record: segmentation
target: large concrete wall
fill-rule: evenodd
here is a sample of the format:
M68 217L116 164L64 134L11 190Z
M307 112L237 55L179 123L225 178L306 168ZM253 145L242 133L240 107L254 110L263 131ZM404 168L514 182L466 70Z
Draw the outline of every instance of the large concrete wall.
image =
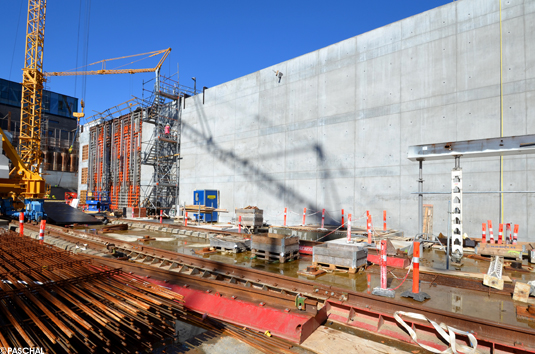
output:
M381 223L383 209L388 212L388 227L403 229L408 235L417 233L417 197L411 193L417 191L418 166L407 159L408 145L494 137L500 136L500 43L498 2L487 0L464 0L455 2L346 40L209 89L204 98L200 95L187 99L182 118L183 122L181 177L181 200L192 203L192 190L210 188L221 190L221 206L232 211L222 218L226 221L232 217L234 208L255 205L264 210L265 219L272 223L282 223L281 213L286 206L291 210L290 223L299 224L303 206L315 210L325 209L338 220L341 208L358 216L370 210L377 226ZM503 0L503 100L505 136L535 133L535 0ZM500 187L500 158L476 159L461 159L465 191L497 191ZM464 199L464 229L470 236L481 237L481 223L489 219L498 224L500 203L498 194L465 194ZM508 194L504 200L505 220L520 224L520 240L526 240L535 229L534 195L530 194ZM535 157L520 156L504 158L504 190L535 190L535 179L529 179L535 168ZM424 162L424 191L449 192L452 160L445 162ZM448 195L425 195L425 203L434 205L434 232L446 232ZM280 83L273 70L282 71ZM356 224L365 225L363 218Z

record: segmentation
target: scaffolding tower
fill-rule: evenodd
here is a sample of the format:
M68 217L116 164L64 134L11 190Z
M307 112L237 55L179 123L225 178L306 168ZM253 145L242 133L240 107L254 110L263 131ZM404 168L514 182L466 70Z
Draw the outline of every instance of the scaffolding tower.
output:
M181 116L182 110L181 103L184 98L192 95L189 88L181 87L177 81L161 76L157 73L156 78L144 83L143 92L149 92L149 97L144 100L146 112L143 122L154 125L150 138L143 137L142 165L148 166L152 174L150 180L142 181L142 194L144 198L141 206L149 209L149 212L156 213L162 210L171 214L176 213L179 200L180 156L181 134ZM145 89L146 85L154 81L153 90Z

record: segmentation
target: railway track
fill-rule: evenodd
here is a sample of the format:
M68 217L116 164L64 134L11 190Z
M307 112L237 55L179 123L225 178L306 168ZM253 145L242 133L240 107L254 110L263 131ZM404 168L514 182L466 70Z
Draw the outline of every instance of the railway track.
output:
M100 235L93 235L74 230L52 226L47 229L51 236L58 237L67 241L85 245L99 251L106 249L124 253L137 264L123 263L125 267L143 266L137 268L162 281L176 279L178 283L190 282L201 288L208 288L227 294L239 294L254 301L266 299L276 307L284 307L293 302L298 295L305 297L309 301L304 310L312 316L324 311L329 318L348 324L391 336L399 335L400 340L410 341L405 332L399 330L393 315L396 311L413 312L421 314L438 323L443 323L461 330L472 332L477 336L480 348L488 348L488 352L519 353L535 353L535 330L464 315L407 302L384 298L305 280L219 262L212 260L118 240ZM429 324L413 321L410 325L424 332L435 331ZM24 226L30 230L38 231L36 226Z

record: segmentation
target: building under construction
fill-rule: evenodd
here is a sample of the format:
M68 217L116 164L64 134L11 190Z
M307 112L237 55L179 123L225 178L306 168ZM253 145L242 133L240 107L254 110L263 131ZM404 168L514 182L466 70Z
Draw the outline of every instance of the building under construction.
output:
M180 168L181 116L185 97L193 96L193 89L180 85L174 80L160 76L157 80L151 80L145 84L143 97L133 99L90 118L91 122L85 125L80 136L80 146L81 152L80 165L79 191L83 205L87 192L109 192L112 209L135 208L144 208L150 212L175 210L178 205Z
M263 353L442 353L535 354L535 243L530 235L534 228L533 211L535 134L532 116L535 109L535 0L460 0L346 40L200 92L161 76L157 66L155 79L145 82L142 95L89 118L80 135L79 188L81 203L94 192L110 195L111 209L127 211L121 215L102 210L100 201L88 199L86 214L64 203L45 203L39 141L40 113L40 99L45 0L29 0L28 26L37 34L27 36L28 47L42 53L36 69L25 64L22 103L20 156L2 133L4 173L8 158L14 166L9 177L1 180L3 216L20 218L0 234L0 348L41 347L55 353L107 352L112 353L167 352L248 352L251 346ZM185 322L203 334L185 334ZM26 205L14 208L15 190ZM158 221L145 217L145 211L161 214Z

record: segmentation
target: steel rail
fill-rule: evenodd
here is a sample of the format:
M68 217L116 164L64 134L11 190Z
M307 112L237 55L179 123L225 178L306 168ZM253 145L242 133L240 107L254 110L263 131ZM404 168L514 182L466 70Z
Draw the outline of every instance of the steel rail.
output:
M374 296L349 290L273 273L232 265L197 257L135 244L98 235L91 235L91 241L85 233L83 241L96 245L102 249L106 243L133 255L137 254L160 267L168 262L170 268L173 263L202 271L198 279L209 277L222 283L231 282L249 287L254 286L258 287L269 293L278 292L293 296L299 293L315 300L322 304L348 309L349 316L364 311L385 314L390 316L397 311L407 311L419 313L439 323L444 323L462 330L475 332L480 340L491 342L520 349L524 348L529 351L535 351L535 330L459 314L406 302L402 302ZM160 274L164 279L175 276L177 272L151 267L152 272L164 272ZM80 242L80 238L65 234L56 227L53 233L58 234L61 238L73 240Z

